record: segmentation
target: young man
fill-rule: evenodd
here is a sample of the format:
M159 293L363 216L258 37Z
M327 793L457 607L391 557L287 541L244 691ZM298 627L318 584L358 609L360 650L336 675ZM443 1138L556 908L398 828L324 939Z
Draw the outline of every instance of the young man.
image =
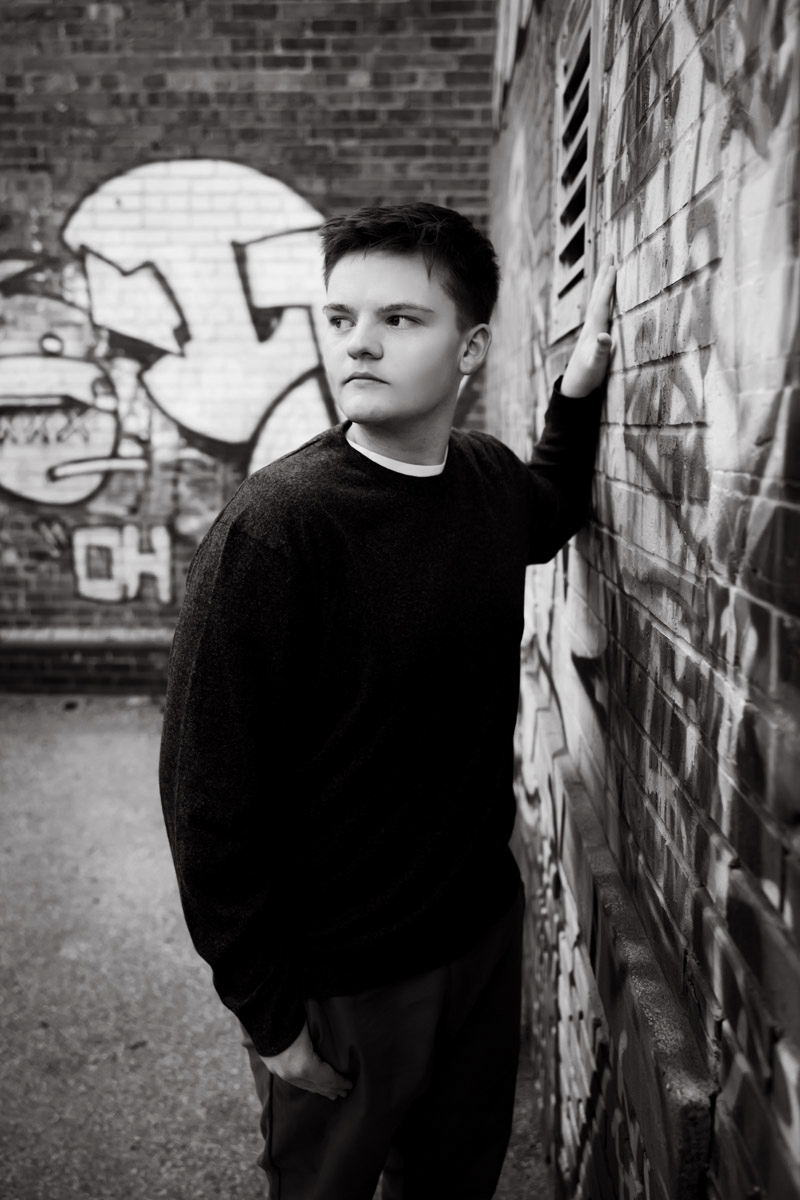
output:
M223 1001L240 1019L263 1107L263 1169L280 1200L370 1200L383 1169L383 1200L488 1200L493 1195L510 1135L519 1045L522 883L508 844L514 820L512 739L517 709L525 568L550 559L585 520L605 378L612 343L608 333L615 273L610 258L601 267L577 346L549 406L544 433L528 466L488 434L452 430L460 383L485 362L499 277L493 247L462 215L430 204L361 210L322 227L327 295L324 361L336 401L347 420L247 478L215 521L193 557L171 657L160 772L162 801L188 927Z

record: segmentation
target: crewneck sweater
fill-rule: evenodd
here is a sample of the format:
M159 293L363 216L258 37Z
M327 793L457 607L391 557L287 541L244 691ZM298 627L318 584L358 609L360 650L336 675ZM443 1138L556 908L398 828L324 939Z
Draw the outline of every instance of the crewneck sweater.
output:
M345 421L248 477L217 517L193 555L171 651L160 760L161 799L184 912L195 947L212 968L215 988L266 1057L291 1045L304 1024L306 998L356 993L428 971L465 953L511 906L522 883L508 844L514 822L513 735L517 715L525 567L551 559L587 517L601 398L566 399L555 386L542 437L527 465L498 439L480 432L451 431L444 471L421 477L398 473L361 454L348 441Z

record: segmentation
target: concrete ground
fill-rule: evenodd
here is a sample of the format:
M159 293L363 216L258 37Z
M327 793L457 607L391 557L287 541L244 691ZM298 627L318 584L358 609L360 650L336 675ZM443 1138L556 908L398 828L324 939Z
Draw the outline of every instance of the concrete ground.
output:
M157 766L161 719L159 703L147 697L27 696L0 696L0 1168L0 1195L6 1200L259 1200L265 1193L255 1158L259 1150L258 1107L235 1021L215 998L207 966L195 955L183 923L158 799ZM532 1072L522 1061L514 1133L496 1200L542 1200L552 1194L534 1129Z

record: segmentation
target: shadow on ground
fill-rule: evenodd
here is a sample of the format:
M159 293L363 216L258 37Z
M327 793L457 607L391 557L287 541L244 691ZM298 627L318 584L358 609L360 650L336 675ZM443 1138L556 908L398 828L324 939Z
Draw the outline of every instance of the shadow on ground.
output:
M145 698L0 696L0 859L3 902L0 919L0 1195L6 1200L261 1200L265 1194L255 1159L259 1150L258 1107L237 1026L213 993L209 971L192 949L182 918L158 800L157 767L161 714L158 702ZM534 1080L526 1060L519 1076L514 1133L496 1200L542 1200L552 1194L533 1126Z

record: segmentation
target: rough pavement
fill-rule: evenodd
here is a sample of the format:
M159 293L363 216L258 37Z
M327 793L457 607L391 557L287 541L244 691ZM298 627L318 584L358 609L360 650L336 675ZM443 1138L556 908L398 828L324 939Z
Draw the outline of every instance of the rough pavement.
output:
M259 1149L258 1108L236 1022L215 998L207 966L195 955L183 922L158 799L157 766L161 721L160 703L147 697L55 696L0 696L0 1040L0 1196L8 1200L256 1200L265 1192L255 1161ZM496 1200L539 1200L552 1194L533 1128L533 1074L523 1061L519 1078L515 1130Z

